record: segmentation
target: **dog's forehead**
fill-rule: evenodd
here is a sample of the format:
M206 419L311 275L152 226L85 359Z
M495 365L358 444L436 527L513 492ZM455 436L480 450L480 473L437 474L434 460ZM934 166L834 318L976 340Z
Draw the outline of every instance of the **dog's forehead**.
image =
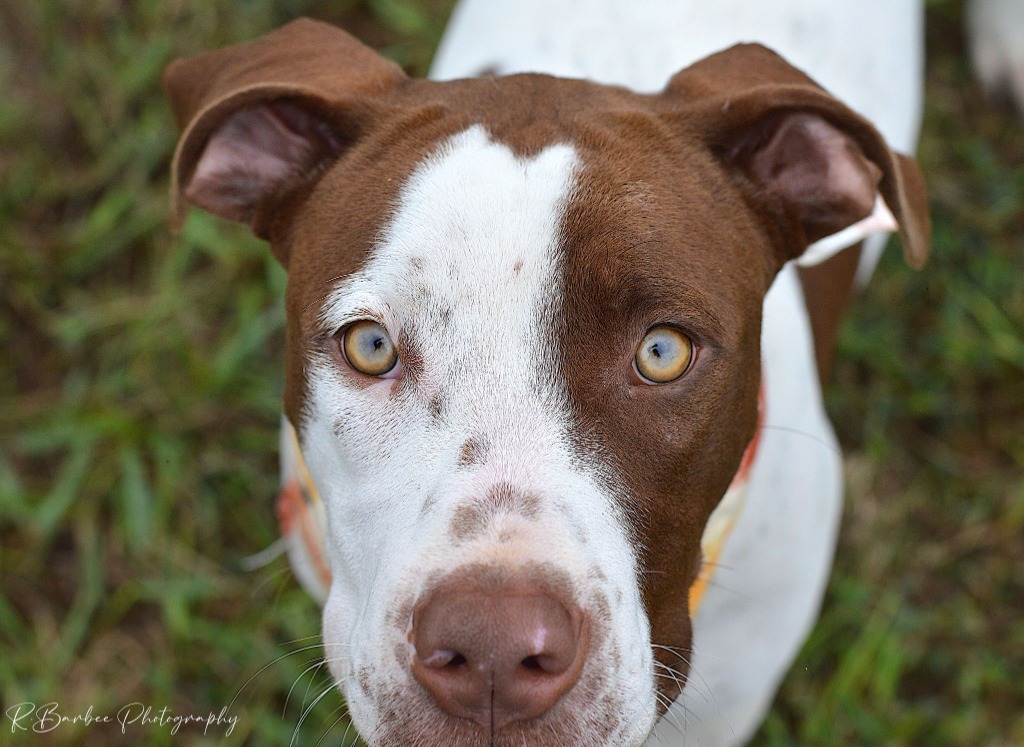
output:
M746 251L745 269L758 266L756 235L720 240L720 228L743 231L744 221L729 214L728 186L708 151L665 127L650 99L619 89L540 76L516 76L494 81L469 81L427 88L421 97L390 112L379 128L322 178L299 214L290 236L289 294L290 358L286 408L291 414L301 409L306 351L298 344L345 322L355 310L352 296L343 314L336 289L375 288L376 299L403 316L407 336L420 324L435 329L461 311L463 332L474 324L494 324L491 334L526 317L549 318L567 302L607 303L621 311L626 296L647 316L614 319L635 326L656 323L659 303L676 304L678 321L697 311L720 327L729 310L763 292L756 278L723 277L718 267L727 251ZM389 262L373 262L386 244ZM372 263L375 278L360 274Z
M723 184L713 184L715 167L707 148L701 145L668 103L658 97L584 81L533 74L446 82L409 81L363 117L370 123L360 140L320 181L295 223L299 234L310 228L318 234L295 237L295 230L285 240L294 245L289 269L294 286L312 286L349 273L361 265L395 211L400 193L417 171L455 136L477 125L524 163L555 145L571 145L576 152L584 188L569 196L572 201L587 206L583 214L591 224L598 215L617 217L619 226L650 236L658 223L663 235L683 236L693 231L671 222L681 214L693 214L693 228L730 222L721 203ZM693 197L673 218L672 199ZM577 221L568 231L587 229ZM635 232L624 241L642 236Z

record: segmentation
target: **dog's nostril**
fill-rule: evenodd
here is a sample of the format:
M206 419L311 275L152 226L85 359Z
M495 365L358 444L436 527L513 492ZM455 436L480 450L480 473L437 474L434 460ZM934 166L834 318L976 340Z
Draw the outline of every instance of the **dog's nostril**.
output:
M414 610L412 674L443 709L452 715L476 721L487 730L498 729L511 722L533 719L545 714L575 685L583 669L587 646L587 622L581 610L564 603L536 585L493 586L481 589L464 582L450 581L429 594Z
M536 656L529 656L522 660L521 664L519 665L529 670L542 671L544 670L540 662Z

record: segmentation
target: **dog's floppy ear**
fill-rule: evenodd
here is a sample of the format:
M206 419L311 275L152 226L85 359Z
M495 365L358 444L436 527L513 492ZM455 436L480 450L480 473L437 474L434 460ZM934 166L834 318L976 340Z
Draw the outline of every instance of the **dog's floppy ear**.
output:
M173 62L163 77L178 124L183 131L172 165L172 228L180 229L189 202L225 218L248 224L257 235L267 238L282 202L295 191L312 183L359 133L359 100L385 92L405 77L401 69L338 28L302 18L256 40Z
M780 263L800 256L809 244L837 232L871 215L879 192L898 223L907 263L920 268L927 259L930 242L930 223L924 182L913 160L892 152L874 127L772 51L755 44L741 44L704 59L675 75L662 95L673 103L674 117L697 133L737 176L754 208L775 225L777 258Z

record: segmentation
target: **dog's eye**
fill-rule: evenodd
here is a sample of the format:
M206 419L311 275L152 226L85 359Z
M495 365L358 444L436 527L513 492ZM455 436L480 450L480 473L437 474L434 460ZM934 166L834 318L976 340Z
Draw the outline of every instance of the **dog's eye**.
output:
M650 330L644 338L635 354L635 363L637 371L648 382L659 384L673 381L685 374L693 359L693 344L687 336L675 328L667 326L659 326Z
M398 362L398 356L394 344L385 328L380 324L371 320L361 320L349 325L344 332L341 345L346 361L358 372L372 376L382 376L392 370Z

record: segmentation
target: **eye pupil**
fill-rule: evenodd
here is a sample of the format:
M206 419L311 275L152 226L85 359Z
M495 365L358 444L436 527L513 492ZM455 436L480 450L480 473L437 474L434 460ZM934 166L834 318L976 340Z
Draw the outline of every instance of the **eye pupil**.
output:
M345 360L356 371L371 376L382 376L392 370L399 361L394 344L384 327L376 321L368 320L360 320L346 327L340 341Z
M673 327L663 325L650 329L636 352L634 364L638 374L649 383L660 384L671 382L681 377L689 368L693 360L694 354L692 342L684 333Z

